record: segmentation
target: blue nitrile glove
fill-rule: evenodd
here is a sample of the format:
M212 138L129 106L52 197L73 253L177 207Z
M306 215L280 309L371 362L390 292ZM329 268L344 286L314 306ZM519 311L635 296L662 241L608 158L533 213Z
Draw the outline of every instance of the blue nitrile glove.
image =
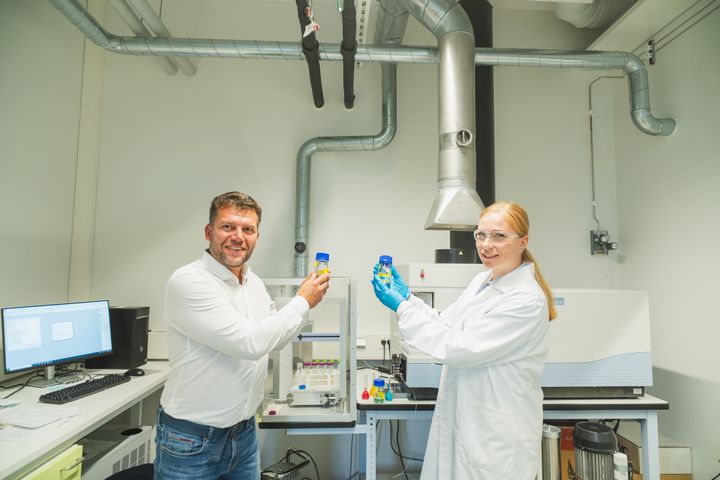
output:
M391 267L392 279L391 286L405 299L409 298L410 295L410 291L403 279L398 273L393 264Z
M391 265L391 271L392 277L390 287L395 290L405 299L409 298L410 294L410 291L408 287L405 283L403 279L397 271L394 265ZM378 273L380 269L380 264L376 263L373 270L374 275Z
M373 286L375 295L382 304L393 311L396 311L401 302L405 299L397 290L383 283L375 272L372 282L371 282Z

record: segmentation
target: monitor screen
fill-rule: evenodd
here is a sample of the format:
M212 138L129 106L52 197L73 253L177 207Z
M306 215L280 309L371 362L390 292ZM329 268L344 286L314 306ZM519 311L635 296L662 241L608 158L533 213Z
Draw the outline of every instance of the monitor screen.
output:
M5 374L65 363L78 362L88 358L105 355L112 353L111 333L108 300L5 308L1 310L4 365Z

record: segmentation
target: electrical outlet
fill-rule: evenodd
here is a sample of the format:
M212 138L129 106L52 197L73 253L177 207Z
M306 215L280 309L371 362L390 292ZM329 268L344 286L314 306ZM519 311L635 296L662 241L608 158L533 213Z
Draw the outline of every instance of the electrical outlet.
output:
M383 359L383 346L380 340L387 340L391 337L386 333L382 333L380 334L363 334L361 338L365 340L365 348L358 348L357 353L359 359ZM389 358L388 349L386 344L385 351L385 358ZM391 344L391 350L397 348Z

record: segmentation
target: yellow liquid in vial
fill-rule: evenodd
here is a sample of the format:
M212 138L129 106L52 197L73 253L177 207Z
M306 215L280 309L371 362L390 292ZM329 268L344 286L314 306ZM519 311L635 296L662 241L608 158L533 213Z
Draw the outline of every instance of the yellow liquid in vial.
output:
M318 275L322 275L328 273L329 273L329 269L328 264L327 262L316 262L315 265L315 270L317 274Z

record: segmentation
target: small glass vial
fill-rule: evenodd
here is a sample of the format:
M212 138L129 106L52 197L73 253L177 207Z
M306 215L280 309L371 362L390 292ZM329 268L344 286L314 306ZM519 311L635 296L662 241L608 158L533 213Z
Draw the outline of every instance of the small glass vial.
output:
M389 286L391 282L392 278L392 273L391 269L392 265L392 257L388 255L383 255L379 257L379 268L377 274L383 284Z
M321 275L329 273L329 265L328 267L329 259L329 254L324 252L317 252L315 260L315 271L317 275Z
M374 395L372 395L373 399L375 403L384 403L385 399L385 382L383 378L375 378L373 388L375 390Z
M388 383L385 387L385 391L384 389L385 395L385 400L389 402L390 402L393 400L393 396L392 389Z

